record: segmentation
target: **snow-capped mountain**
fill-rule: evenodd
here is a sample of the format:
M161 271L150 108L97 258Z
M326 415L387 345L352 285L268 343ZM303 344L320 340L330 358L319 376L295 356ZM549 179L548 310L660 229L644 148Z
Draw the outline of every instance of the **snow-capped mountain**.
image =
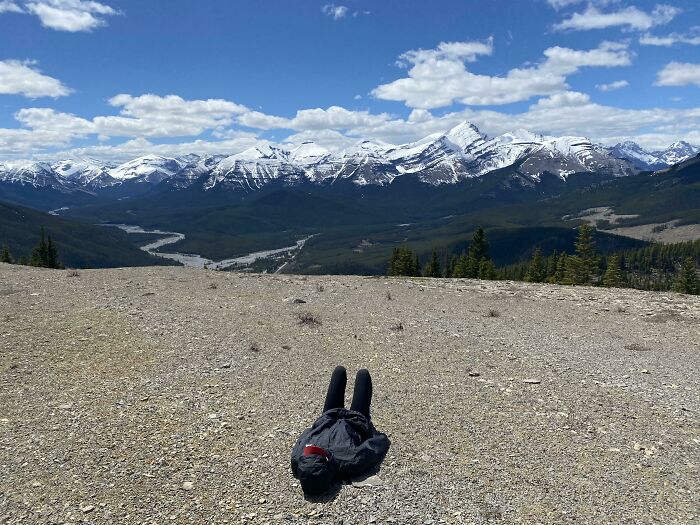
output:
M61 178L53 169L51 165L45 162L25 161L6 161L0 163L0 182L16 184L38 188L48 188L60 190L68 190L73 189L74 185L70 180Z
M60 176L65 180L73 182L77 185L91 189L96 189L108 186L113 184L114 180L110 174L110 170L116 166L93 159L87 158L79 158L59 161L51 166L54 173Z
M662 152L649 153L633 142L621 143L612 148L604 148L583 137L547 137L522 129L491 138L482 133L472 124L465 121L443 134L434 134L414 143L395 145L365 140L339 153L332 152L313 142L305 142L290 149L263 143L231 156L199 156L194 154L178 157L147 155L116 166L93 159L67 159L51 165L45 162L17 161L0 163L0 182L68 191L79 189L94 192L113 187L150 188L161 183L178 190L198 184L205 190L218 189L251 192L274 182L290 185L305 183L330 184L346 179L358 186L391 184L397 177L412 177L431 185L453 184L463 180L489 176L491 172L505 168L529 185L537 185L545 174L565 180L574 173L594 173L610 177L631 175L642 169L656 169L698 154L698 149L684 142L678 142Z
M666 168L695 156L700 153L700 149L684 141L675 142L664 150L652 152L646 150L633 141L625 141L616 145L609 149L610 153L616 158L628 160L633 164L635 168L642 170L656 170Z
M665 150L654 153L658 156L659 160L668 166L679 163L697 155L700 151L700 148L694 146L684 141L679 141L672 144Z

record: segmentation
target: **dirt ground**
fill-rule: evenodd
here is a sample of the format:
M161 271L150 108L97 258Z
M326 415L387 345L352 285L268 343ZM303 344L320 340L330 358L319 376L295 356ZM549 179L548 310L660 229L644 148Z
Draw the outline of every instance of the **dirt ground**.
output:
M175 268L63 271L32 269L0 264L0 523L166 524L171 523L369 524L374 523L700 524L700 299L677 294L469 280L253 275ZM352 374L361 367L370 368L374 381L373 419L378 429L388 434L393 444L372 487L347 485L321 501L306 501L289 468L289 452L299 433L319 415L330 372L340 363ZM311 314L319 323L300 324L298 314Z

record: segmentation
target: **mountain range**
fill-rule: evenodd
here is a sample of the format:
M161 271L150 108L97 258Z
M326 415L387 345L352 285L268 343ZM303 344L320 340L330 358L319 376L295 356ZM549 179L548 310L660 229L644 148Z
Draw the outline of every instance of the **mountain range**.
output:
M633 175L641 170L655 170L665 168L698 154L700 149L685 142L674 143L664 151L648 152L633 142L623 142L609 149L582 137L548 137L522 129L491 138L482 133L472 124L465 121L443 134L433 134L419 141L399 146L366 140L339 153L334 153L310 141L288 149L262 143L235 155L201 156L193 154L173 158L154 155L143 156L119 165L88 158L63 160L53 163L37 161L8 161L0 163L0 185L47 189L64 193L87 192L91 194L117 190L140 194L161 183L178 190L198 185L204 190L219 188L241 192L252 192L275 182L289 187L305 183L328 185L343 180L360 187L370 185L387 186L400 177L410 177L433 186L447 185L482 177L508 167L521 185L536 186L546 173L565 181L573 174L593 173L611 178Z

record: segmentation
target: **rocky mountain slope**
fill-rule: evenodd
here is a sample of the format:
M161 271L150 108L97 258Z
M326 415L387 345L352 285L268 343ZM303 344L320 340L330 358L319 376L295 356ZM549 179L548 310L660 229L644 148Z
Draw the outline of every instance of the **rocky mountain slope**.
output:
M242 275L169 268L80 271L80 275L0 265L0 466L0 521L7 523L394 523L691 524L700 521L699 469L700 414L700 300L681 295L462 280L386 279ZM393 441L388 455L372 484L344 485L321 502L305 501L289 467L289 450L300 432L318 415L332 367L342 362L352 373L367 366L374 376L373 420ZM319 322L299 323L300 313L309 313Z
M17 161L0 163L0 183L52 189L67 192L82 190L97 192L120 186L148 188L164 182L177 189L198 185L207 190L219 187L231 190L254 191L276 181L291 186L302 182L329 184L339 180L348 180L359 186L389 184L400 176L410 176L430 185L454 184L467 179L483 177L495 171L509 168L528 184L537 184L546 172L565 181L573 173L594 173L610 177L630 175L641 169L659 169L697 154L698 149L686 143L676 143L664 152L647 153L634 143L624 143L609 149L593 143L584 137L546 137L522 129L491 138L483 134L472 124L465 122L443 134L431 135L417 142L398 146L365 140L339 153L333 153L312 142L305 142L289 150L263 143L235 155L206 157L191 155L174 158L152 155L138 158L117 166L92 159L70 159L51 164L43 162Z
M673 165L693 157L700 153L700 148L694 146L684 141L675 142L664 150L649 152L631 140L617 144L610 149L611 154L617 158L623 159L628 161L636 168L642 170L657 170L667 168Z

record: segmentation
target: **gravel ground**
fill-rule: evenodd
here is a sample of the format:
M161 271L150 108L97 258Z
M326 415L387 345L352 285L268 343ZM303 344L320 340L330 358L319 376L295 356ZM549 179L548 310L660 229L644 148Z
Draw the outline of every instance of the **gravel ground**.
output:
M246 275L177 268L116 269L69 272L0 265L0 523L281 523L351 524L380 523L700 524L700 299L681 295L464 280ZM375 385L373 415L376 427L389 435L393 444L373 486L346 486L323 502L306 501L289 469L289 452L299 433L317 417L332 368L343 363L352 375L360 366L371 369ZM311 313L321 324L299 324L299 313Z

